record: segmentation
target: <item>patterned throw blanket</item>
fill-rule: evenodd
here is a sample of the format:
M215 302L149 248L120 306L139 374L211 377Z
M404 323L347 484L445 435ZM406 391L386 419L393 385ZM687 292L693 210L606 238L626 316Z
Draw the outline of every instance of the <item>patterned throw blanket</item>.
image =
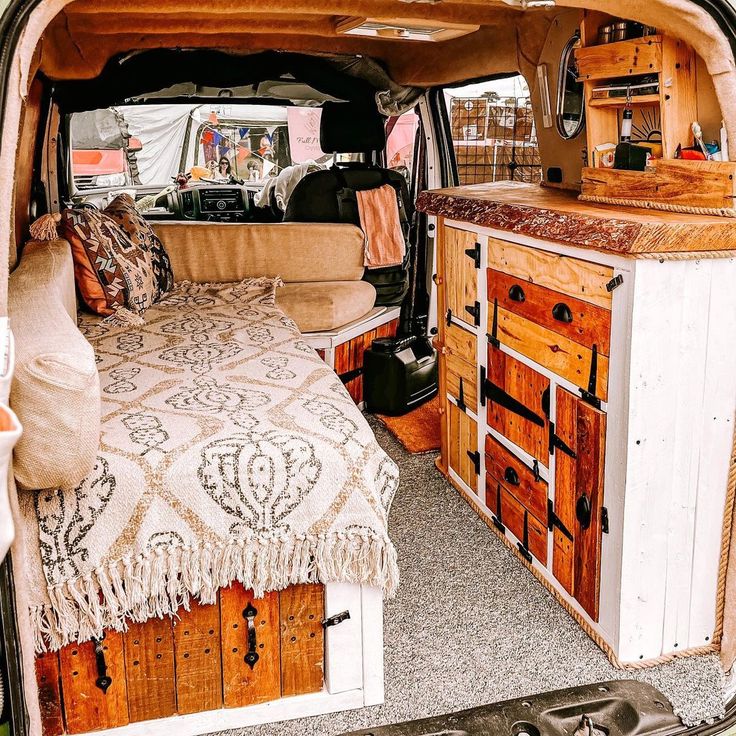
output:
M395 551L387 535L387 514L398 483L398 468L377 444L368 425L335 374L302 339L294 323L274 305L276 281L264 279L233 284L179 285L146 313L145 326L130 328L84 315L79 326L96 351L102 391L102 437L96 468L77 489L21 493L25 537L38 547L25 567L34 596L31 612L38 652L99 636L104 628L124 629L126 619L137 621L172 613L194 596L207 604L215 601L218 589L237 579L257 595L295 583L345 581L378 586L391 596L399 582Z

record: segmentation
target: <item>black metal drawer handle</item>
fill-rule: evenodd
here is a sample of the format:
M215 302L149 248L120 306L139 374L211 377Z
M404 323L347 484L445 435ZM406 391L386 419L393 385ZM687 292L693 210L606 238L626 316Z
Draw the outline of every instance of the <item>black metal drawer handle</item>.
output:
M584 531L590 526L592 514L592 510L591 501L585 493L578 498L576 505L576 517L581 526Z
M520 303L525 301L525 294L523 288L517 284L514 284L509 290L508 295L510 300Z
M505 480L511 485L516 486L520 486L520 480L518 475L516 471L512 467L508 466L505 470L504 475Z
M257 646L257 639L255 623L255 618L258 612L256 608L249 602L248 606L243 610L242 614L247 624L247 635L248 651L244 657L244 661L252 670L260 658L256 650Z
M552 309L552 315L555 320L565 323L571 323L573 320L573 316L569 306L563 303L556 303Z
M98 676L95 681L95 684L105 695L112 683L112 679L108 674L104 651L103 642L105 636L104 633L101 639L93 639L96 667Z

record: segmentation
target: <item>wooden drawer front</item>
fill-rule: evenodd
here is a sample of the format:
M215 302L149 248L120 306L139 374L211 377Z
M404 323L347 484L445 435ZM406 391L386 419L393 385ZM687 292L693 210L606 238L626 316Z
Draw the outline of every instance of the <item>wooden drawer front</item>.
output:
M554 510L559 522L568 531L569 537L557 524L554 528L553 549L553 573L567 591L574 596L593 620L597 621L599 616L600 558L602 534L603 480L604 468L606 415L565 390L557 388L556 434L578 456L574 458L559 449L556 453L555 492ZM590 509L588 524L581 512L586 501Z
M530 320L591 350L595 346L598 353L606 356L610 354L611 311L582 300L493 269L487 269L487 290L488 300L491 306L496 302L505 310Z
M476 335L454 324L450 324L445 330L445 358L447 369L447 391L458 401L460 397L460 385L461 379L463 388L462 395L463 403L474 412L476 412L478 399L477 382Z
M609 267L493 238L488 238L488 255L489 267L525 281L533 283L582 300L610 310L612 301L612 293L607 290L606 286L613 277L613 269Z
M485 444L486 462L486 471L495 478L502 481L511 494L532 514L546 526L547 520L547 509L548 487L544 480L535 478L534 472L496 440L490 436L486 436Z
M548 379L522 363L492 346L488 347L488 384L486 392L487 420L490 426L544 464L548 462L548 421L543 406L543 394L549 390L550 383Z
M512 312L499 307L497 317L498 321L496 335L501 343L528 357L532 360L579 387L588 390L594 361L594 351ZM607 400L609 358L601 354L595 354L595 395L602 400ZM492 332L492 314L490 309L488 330Z
M444 258L444 285L447 309L451 310L454 317L470 325L475 325L476 321L473 316L467 311L465 307L475 308L478 297L477 285L478 273L473 256L465 252L474 250L478 238L474 233L450 227L444 225L443 230Z
M643 38L598 45L577 49L575 53L578 66L578 75L581 79L590 80L641 74L656 74L662 70L662 36L649 36Z
M476 422L452 403L448 401L448 458L449 466L473 491L477 491L477 467L474 457L478 451L477 442L477 426Z
M547 562L547 527L524 508L503 483L486 473L486 504L495 514L497 520L511 531L522 543L526 542L526 549L545 566Z

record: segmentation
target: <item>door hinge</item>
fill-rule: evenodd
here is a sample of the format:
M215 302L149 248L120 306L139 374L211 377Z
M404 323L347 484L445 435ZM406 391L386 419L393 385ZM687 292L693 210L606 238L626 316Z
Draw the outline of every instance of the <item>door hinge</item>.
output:
M554 511L554 505L552 500L548 499L547 507L548 513L548 530L552 532L555 527L566 537L572 542L574 539L572 534L557 515Z
M448 309L445 316L446 324L449 327L451 325L452 319L452 310Z
M467 455L473 463L476 476L480 475L480 452L478 451L472 452L474 451L467 450Z
M607 292L611 292L621 285L622 285L624 281L623 276L619 274L612 278L611 280L607 282L606 287Z
M351 618L349 610L346 610L339 613L324 619L321 623L324 628L326 628L338 625Z
M476 327L480 325L480 303L476 300L473 305L467 305L464 307L466 312L473 317L473 323Z
M517 549L530 565L532 563L533 559L528 547L529 542L528 539L528 511L524 510L523 537L523 542L517 542Z
M603 506L601 510L601 529L602 533L607 534L609 533L609 516L608 512L607 507Z
M461 376L459 380L459 385L458 396L456 400L456 406L465 414L467 409L464 399L464 382Z
M598 358L597 345L594 344L592 348L590 372L589 374L588 389L579 389L582 400L591 405L595 408L600 410L601 406L601 400L596 397L597 383L597 374Z
M492 520L495 527L504 535L506 530L502 520L501 493L501 487L500 483L497 483L496 498L496 514L492 516Z
M576 452L569 447L555 432L555 422L549 422L549 450L550 454L554 454L555 448L560 450L575 460L577 457Z
M540 427L544 427L545 420L533 411L488 379L485 379L482 390L487 398L491 401Z
M467 249L464 251L466 256L470 257L474 261L474 265L475 269L480 269L481 248L480 243L476 242L473 248Z
M498 328L498 299L494 298L491 333L487 335L488 343L497 349L501 346L497 336Z
M479 393L480 405L485 407L486 403L486 397L483 389L486 379L486 370L484 366L480 366L480 383L481 389Z

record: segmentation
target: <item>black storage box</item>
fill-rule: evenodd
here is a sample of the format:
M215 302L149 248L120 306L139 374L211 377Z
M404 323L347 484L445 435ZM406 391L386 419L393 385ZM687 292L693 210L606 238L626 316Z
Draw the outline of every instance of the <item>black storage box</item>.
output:
M437 394L437 354L427 337L408 337L406 338L379 338L372 341L372 346L364 352L364 399L367 411L391 415L400 415L406 413Z

